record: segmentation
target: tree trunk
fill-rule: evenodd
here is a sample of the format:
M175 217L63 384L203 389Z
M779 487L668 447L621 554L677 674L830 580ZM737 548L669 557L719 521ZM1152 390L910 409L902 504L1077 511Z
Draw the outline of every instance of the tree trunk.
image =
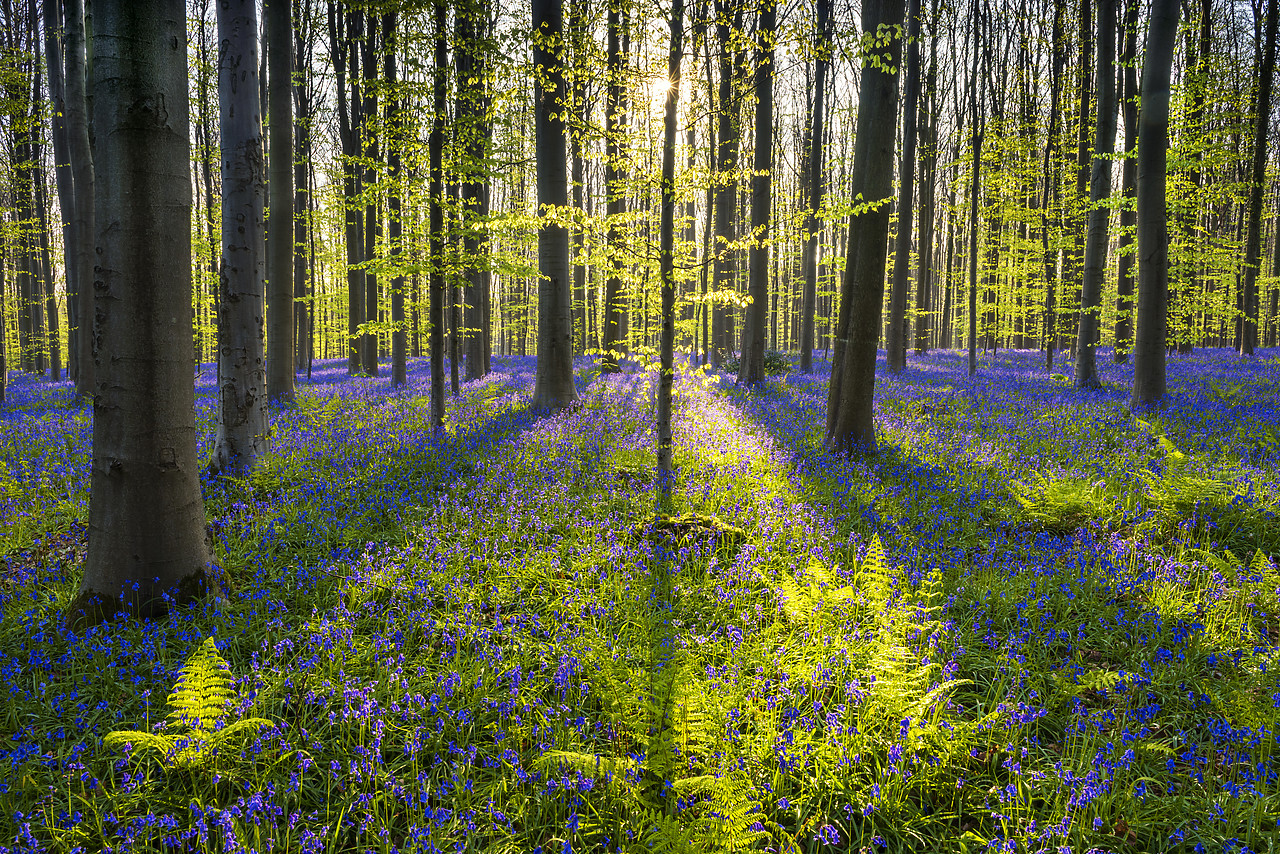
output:
M292 115L292 29L290 0L267 0L265 7L269 81L268 97L270 145L269 184L271 221L267 235L268 338L267 365L267 392L269 400L288 403L295 399L293 337L294 329L292 269L294 217Z
M716 257L714 261L711 312L712 366L719 368L732 350L732 332L729 308L722 295L737 290L734 281L737 250L732 247L736 240L738 178L737 174L740 145L740 131L738 115L738 100L735 95L736 72L741 63L735 55L743 49L734 46L734 33L741 33L744 3L739 0L715 0L718 39L720 46L718 108L718 150L715 170L717 186L715 206Z
M258 23L255 0L222 0L217 5L219 50L218 81L221 151L222 206L218 361L219 409L210 471L238 477L247 474L266 450L267 420L267 382L264 355L264 277L265 273L264 210L265 169L259 100Z
M938 144L937 119L937 75L938 1L932 0L930 19L930 61L924 84L923 99L919 107L921 176L919 224L919 247L915 334L914 348L918 354L926 352L929 348L932 331L932 293L934 285L933 247L936 225L936 205Z
M809 145L806 163L808 171L805 183L808 194L804 225L804 242L802 251L803 281L800 312L800 372L805 373L812 372L816 321L819 243L822 227L819 216L822 205L824 186L823 163L826 77L830 63L829 23L830 19L830 0L816 0L817 28L814 64L814 86L809 127Z
M1085 247L1085 228L1084 200L1089 189L1088 184L1090 173L1089 139L1090 111L1092 95L1092 77L1093 33L1091 4L1098 0L1081 0L1078 37L1080 48L1075 196L1068 217L1068 226L1073 239L1067 270L1068 278L1064 285L1063 298L1069 297L1074 306L1069 303L1064 313L1073 350L1078 336L1077 313L1068 309L1079 307L1083 283L1083 259ZM1065 293L1069 284L1070 294Z
M829 426L825 447L831 452L845 454L875 454L876 442L872 411L877 347L880 335L886 256L898 90L898 71L902 50L901 39L893 38L878 63L864 61L861 74L853 172L852 195L878 205L872 210L862 211L851 217L849 245L841 300L838 339L848 341L835 355L841 362L840 371L833 370L829 400ZM863 32L877 33L882 25L891 27L904 18L904 0L863 0Z
M311 4L309 0L304 5L293 0L298 25L294 34L296 78L292 87L296 111L294 124L297 153L293 159L294 177L294 203L293 280L295 326L294 345L294 371L310 370L310 332L309 316L314 310L314 300L308 300L308 231L311 226L309 192L312 165L310 79L311 52L308 35L312 30L303 28L302 19L310 20Z
M1243 287L1243 326L1239 350L1241 356L1252 356L1258 340L1259 307L1258 290L1258 278L1261 262L1262 197L1266 174L1267 139L1270 124L1271 97L1276 59L1277 28L1280 0L1267 0L1265 50L1261 65L1255 109L1255 128L1253 144Z
M479 223L488 213L489 184L484 176L487 151L488 121L486 110L487 71L484 65L484 51L480 48L477 22L487 19L487 2L476 8L461 7L456 14L455 58L457 86L456 133L463 137L467 161L461 190L464 198L463 244L467 294L465 325L466 379L478 380L489 372L490 337L489 322L489 299L490 277L488 266L481 259L487 256L487 235Z
M378 182L377 167L379 160L377 80L377 34L374 13L368 12L365 19L364 36L360 43L362 117L361 130L364 159L362 180L366 188L375 188ZM369 194L365 205L363 231L364 247L363 254L367 265L364 271L364 316L367 323L376 325L379 320L379 289L376 268L374 264L381 227L377 197L377 192ZM366 375L379 376L379 336L377 332L368 331L361 336L361 360Z
M972 122L971 151L972 156L969 223L969 279L968 304L968 376L975 377L977 366L977 288L979 219L978 215L981 169L981 154L984 142L985 124L981 110L985 100L985 74L979 79L979 54L982 50L982 21L977 10L977 0L974 0L973 24L975 28L973 61L969 85L971 98Z
M744 314L738 382L748 384L764 381L764 353L769 293L770 221L772 206L772 175L774 48L777 9L775 0L763 0L757 27L758 51L755 72L755 85L757 100L753 172L751 180L752 190L751 239L749 252L748 285L751 301Z
M626 0L608 0L607 35L607 68L608 82L606 94L605 177L608 273L605 284L605 299L602 344L601 370L606 373L618 371L623 341L623 283L622 246L623 234L620 221L626 214L626 174L623 157L627 121L625 95L627 56L621 46L623 34L628 22Z
M95 365L98 390L94 403L92 478L87 553L82 583L66 614L68 627L77 630L123 612L151 618L204 592L209 583L204 511L197 458L192 348L191 256L187 49L184 0L96 0L93 53L95 153L102 178L97 192L98 258L95 279Z
M447 108L447 77L448 59L446 37L446 4L441 2L434 5L434 39L435 65L433 77L433 109L432 126L428 142L430 165L430 268L429 289L431 422L434 429L440 432L444 425L444 363L445 302L446 294L443 154L445 113Z
M1177 31L1179 0L1152 0L1141 87L1136 184L1138 261L1138 307L1134 359L1134 383L1130 408L1145 409L1157 404L1166 393L1165 350L1167 326L1168 244L1166 197L1166 155L1168 135L1171 66Z
M405 327L405 279L400 264L403 248L400 190L402 180L400 147L403 129L402 102L395 93L398 75L394 48L397 19L395 11L382 14L382 31L384 58L384 80L389 88L386 103L386 146L388 166L388 235L390 259L393 270L391 283L392 361L391 383L393 387L403 386L407 381L407 335Z
M55 182L61 216L61 229L63 240L63 253L67 292L68 322L68 356L69 374L73 379L77 374L78 353L76 346L77 309L75 288L78 282L75 266L77 259L74 250L74 234L70 219L74 205L74 186L70 155L70 143L66 119L67 110L62 35L62 23L59 0L43 0L42 13L45 36L45 54L49 94L53 109L52 134ZM58 325L56 317L56 301L51 287L49 293L51 341L58 342Z
M1136 155L1138 112L1137 98L1138 94L1136 66L1139 0L1126 0L1119 73L1122 91L1120 108L1124 119L1125 135L1124 145L1125 155L1122 165L1121 190L1124 201L1119 216L1119 233L1117 237L1118 271L1114 359L1118 364L1127 361L1132 344L1133 331L1134 249L1136 210L1130 200L1134 199L1137 169Z
M558 222L568 205L564 65L565 54L560 0L532 0L532 21L534 32L533 64L541 70L534 78L535 135L537 174L538 209L541 220L538 242L539 263L537 364L532 408L539 411L560 411L577 400L573 377L572 348L572 285L569 266L568 230Z
M1102 204L1111 192L1111 160L1116 132L1116 92L1114 67L1116 20L1116 0L1097 0L1097 114L1090 185L1090 204L1076 348L1075 385L1083 389L1100 389L1101 385L1096 366L1096 348L1100 339L1100 313L1109 239L1110 209Z
M907 15L907 59L903 109L902 153L899 162L898 211L894 261L886 339L887 361L888 370L895 373L905 369L906 359L908 283L912 234L917 124L917 110L920 88L921 64L919 46L920 24L920 0L909 0Z
M669 511L674 477L672 421L672 398L674 379L675 279L674 259L675 243L674 215L676 202L675 153L677 142L677 108L680 89L684 0L673 0L671 13L668 76L669 83L665 101L661 183L661 206L659 240L662 314L660 349L660 370L656 405L657 451L657 467L660 510ZM774 6L772 0L767 0L760 27L771 31ZM772 68L767 75L772 78Z
M93 357L94 319L95 240L94 163L89 138L86 89L87 79L86 18L83 0L66 0L63 10L66 57L66 115L75 203L63 214L70 219L72 238L67 250L75 255L74 274L77 282L68 291L70 300L72 291L77 305L76 356L76 395L82 398L92 397L96 392Z

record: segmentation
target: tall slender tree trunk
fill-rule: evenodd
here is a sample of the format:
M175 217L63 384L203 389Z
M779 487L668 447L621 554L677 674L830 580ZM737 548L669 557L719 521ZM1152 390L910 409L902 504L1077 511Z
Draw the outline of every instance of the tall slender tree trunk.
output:
M1121 190L1124 201L1119 216L1119 233L1117 237L1118 271L1114 359L1118 364L1127 361L1133 342L1134 247L1136 218L1136 209L1131 201L1135 198L1137 169L1136 154L1138 114L1137 98L1138 94L1136 66L1139 0L1126 0L1120 58L1121 103L1120 108L1124 121L1124 144L1125 156L1122 163Z
M608 274L605 283L601 368L603 372L619 371L618 359L623 346L624 309L621 219L626 215L626 172L623 161L627 120L625 95L627 56L621 45L628 21L626 0L608 0L607 31L607 84L605 110L605 178Z
M1243 287L1243 326L1239 350L1241 356L1252 356L1258 340L1259 309L1258 278L1261 264L1262 198L1266 175L1267 140L1270 125L1271 99L1276 58L1277 28L1280 0L1267 0L1266 32L1255 107L1255 127L1253 144Z
M1075 193L1068 216L1069 229L1073 239L1063 297L1070 300L1064 318L1067 328L1064 333L1070 336L1071 346L1074 351L1078 333L1078 313L1069 309L1079 307L1083 284L1083 273L1086 227L1085 199L1089 189L1090 165L1089 145L1090 113L1092 97L1093 47L1092 4L1098 0L1081 0L1078 37L1080 48L1079 83L1077 94L1078 124L1076 130L1077 144ZM1068 284L1071 292L1065 292Z
M219 408L210 471L233 476L245 476L266 450L267 420L267 382L264 349L264 306L265 286L264 203L265 169L259 96L258 24L256 0L222 0L217 5L219 50L218 77L222 204L218 361Z
M93 344L95 240L94 164L89 136L87 88L88 67L84 0L64 0L63 10L66 57L66 114L74 192L74 202L69 212L63 212L70 218L72 239L69 249L75 256L74 274L77 282L67 293L74 291L77 308L76 353L76 395L81 398L92 397L97 391L94 375Z
M1167 332L1168 256L1168 232L1166 202L1166 155L1168 135L1171 66L1177 32L1179 0L1152 0L1142 79L1138 142L1136 200L1137 208L1138 280L1139 293L1134 358L1134 383L1130 408L1145 409L1157 404L1166 394L1165 348Z
M96 0L93 69L95 152L101 178L96 194L99 256L95 272L95 365L98 387L94 405L92 478L87 553L82 583L65 616L72 630L111 618L122 610L141 617L155 617L203 592L209 584L204 512L197 459L192 347L191 244L186 10L184 0Z
M930 60L924 83L923 98L919 106L921 176L920 189L918 279L917 284L915 339L914 346L917 354L928 351L932 329L932 294L934 283L933 247L936 224L936 207L938 143L937 120L937 71L938 1L932 0L930 16Z
M433 111L431 131L428 142L430 166L430 267L429 290L431 420L434 430L443 430L445 413L444 366L445 301L446 296L444 194L443 156L445 115L447 108L447 76L448 60L446 34L447 5L441 0L434 4L434 41L435 61L433 87Z
M377 165L379 161L377 71L377 34L376 19L372 11L366 15L363 39L360 43L362 118L361 129L364 158L362 180L365 187L374 189L378 182ZM379 292L378 277L374 261L377 256L378 239L381 235L381 222L377 193L370 193L365 203L363 232L365 268L364 281L365 321L375 325L379 320ZM365 374L371 376L379 375L379 333L370 331L361 336L361 359Z
M294 380L293 246L294 228L292 109L292 33L290 0L267 0L264 9L268 50L268 97L270 145L269 184L271 221L267 233L267 277L268 297L267 392L269 400L289 403L295 399Z
M1114 69L1116 18L1116 0L1098 0L1097 19L1097 114L1090 188L1090 204L1076 348L1075 384L1078 388L1093 389L1102 388L1096 365L1096 348L1100 339L1100 313L1109 239L1110 209L1102 203L1111 194L1111 160L1116 132L1116 85Z
M913 216L917 123L917 108L920 90L921 66L919 45L920 27L920 0L909 0L906 25L907 39L907 59L903 106L903 124L902 151L899 163L897 234L895 238L895 253L886 339L888 371L896 373L906 368L907 307Z
M752 180L752 201L751 240L749 252L748 284L751 301L744 314L738 382L749 384L764 381L764 355L769 293L770 223L772 208L772 175L774 48L777 9L775 0L764 0L757 27L758 50L755 73L757 104L755 120L755 147Z
M888 199L892 191L892 169L898 93L898 72L902 51L901 38L893 38L886 47L881 62L864 61L861 74L853 172L853 197L882 202L874 209L851 216L848 253L840 307L837 339L848 342L835 352L841 368L833 371L828 400L827 450L843 454L875 454L876 442L872 410L877 348L880 336L889 213ZM904 19L904 0L863 0L863 31L875 33Z
M971 154L972 159L970 188L969 249L968 333L967 337L968 355L968 376L975 376L977 368L977 313L978 240L980 223L978 214L981 170L981 154L984 142L985 123L982 111L985 98L985 74L979 79L979 55L983 49L982 19L978 12L977 0L974 0L972 20L975 31L970 87L972 119Z
M668 87L665 101L661 185L661 206L659 240L662 316L660 347L660 369L656 407L658 489L661 509L670 511L674 470L673 459L672 402L674 374L675 296L675 229L674 218L676 202L675 159L677 140L677 108L680 91L684 0L673 0L670 27L670 47L668 69ZM774 8L772 0L766 0L767 5L762 15L762 29L766 28Z
M568 230L557 221L568 204L564 70L565 54L561 0L532 0L532 20L534 32L533 64L541 71L534 78L535 135L539 216L541 220L538 243L539 268L537 364L532 408L542 411L559 411L571 405L577 397L573 379L572 348L572 291L569 267Z
M490 352L489 303L490 276L488 266L480 260L487 254L488 237L480 223L488 214L489 186L485 176L486 140L488 128L485 105L486 101L487 71L484 65L484 52L480 48L478 23L487 19L487 2L460 8L456 14L455 60L457 87L456 132L465 137L464 147L468 161L461 189L465 211L463 226L463 243L466 283L465 351L467 380L477 380L488 373Z
M800 314L800 372L812 372L817 306L818 260L822 224L819 219L824 191L824 131L826 78L830 61L829 25L830 15L830 0L816 0L817 26L814 62L814 86L809 123L809 147L806 162L808 173L805 182L808 194L804 225L804 242L802 252L803 280Z
M294 174L294 200L293 281L295 326L294 343L294 371L309 370L311 351L309 318L314 311L314 300L308 300L308 232L311 227L309 190L312 167L310 76L311 52L309 44L311 0L293 0L296 23L294 38L295 51L293 91L295 110L294 128L297 150L293 160ZM303 24L304 15L308 23Z
M400 192L402 180L402 167L400 149L403 130L402 102L396 91L398 74L395 54L397 15L394 11L382 14L382 33L384 57L384 79L388 88L386 103L386 146L388 166L388 229L389 251L393 270L391 284L391 320L393 325L391 354L392 370L391 382L393 387L403 386L407 381L407 335L405 327L405 277L400 266L403 249L403 234Z
M736 229L738 209L738 162L740 150L740 129L738 101L735 95L736 73L741 63L735 56L742 49L734 45L734 34L742 31L743 8L745 4L739 0L716 0L717 35L720 46L718 108L718 147L715 171L717 187L715 206L716 228L716 255L713 271L713 297L711 308L712 366L719 368L732 350L732 331L729 307L720 295L737 290L734 282L737 251L732 247L737 238Z
M49 96L53 106L52 137L55 183L61 214L61 226L68 312L68 356L69 374L73 379L77 374L76 328L77 324L75 290L78 280L75 269L74 235L70 219L74 201L74 188L66 114L65 70L62 40L62 23L59 0L43 0L42 11L45 40L45 57L48 79ZM49 293L51 342L58 342L57 304L51 287ZM51 376L56 382L58 378L51 364Z

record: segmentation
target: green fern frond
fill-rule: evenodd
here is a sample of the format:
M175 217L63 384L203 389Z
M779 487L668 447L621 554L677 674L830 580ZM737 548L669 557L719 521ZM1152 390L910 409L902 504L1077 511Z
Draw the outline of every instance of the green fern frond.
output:
M205 732L213 731L218 723L228 715L236 698L231 684L229 665L219 654L212 637L206 637L198 649L188 660L181 671L177 683L168 698L170 710L165 726L186 727Z

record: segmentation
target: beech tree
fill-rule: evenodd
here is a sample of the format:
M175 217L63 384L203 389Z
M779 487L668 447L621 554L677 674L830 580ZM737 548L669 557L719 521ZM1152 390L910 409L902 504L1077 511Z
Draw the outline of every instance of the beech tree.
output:
M1239 350L1241 356L1252 356L1258 340L1259 313L1258 280L1261 262L1262 200L1265 178L1268 133L1270 128L1271 98L1276 59L1279 0L1267 0L1266 13L1266 31L1258 76L1258 85L1254 111L1255 121L1247 217L1248 221L1245 251L1245 263L1241 297L1243 311Z
M808 194L805 216L805 237L802 256L803 284L799 323L800 371L811 372L816 323L819 239L821 228L819 217L824 197L824 148L825 94L831 47L829 34L830 18L830 0L816 0L816 33L814 49L814 89L809 123L809 146L806 164L808 168L806 183Z
M903 20L904 0L863 0L863 28L871 42L862 58L852 180L853 197L861 200L861 208L850 219L846 267L841 292L837 339L828 397L827 449L832 453L870 455L877 451L872 413L877 347L880 333L886 257L898 89L898 71L902 53L902 39L894 30Z
M182 0L95 0L92 78L98 260L94 283L96 397L94 406L88 546L81 586L65 613L69 628L78 629L124 612L143 617L155 617L205 591L209 585L204 512L196 450L194 386L190 177L185 4Z
M1171 67L1177 32L1179 0L1152 0L1142 76L1137 153L1137 185L1138 308L1134 355L1134 382L1130 404L1133 409L1148 408L1158 403L1166 393L1165 348L1167 333L1168 267L1168 231L1166 201L1166 155L1168 135Z
M258 21L255 0L222 0L217 5L218 38L221 45L218 64L219 130L221 141L222 204L218 360L218 416L211 471L240 477L249 471L266 448L267 420L267 387L264 348L265 251L264 214L265 168L259 98Z
M763 0L757 27L758 48L755 72L755 87L757 100L753 173L751 180L751 239L748 260L749 294L752 301L744 313L738 383L757 383L764 380L764 355L769 293L770 221L772 209L773 86L774 80L775 33L777 12L775 0Z
M538 342L536 375L532 405L535 410L556 411L571 405L577 397L573 379L572 348L572 292L567 228L559 221L568 205L564 70L566 49L563 33L561 0L532 0L534 87L534 103L538 207L541 220L538 239Z
M267 0L264 8L268 51L268 95L270 150L269 176L271 221L267 232L267 275L269 323L267 370L267 391L269 400L287 402L294 401L294 300L292 275L293 259L294 213L292 113L293 84L292 65L293 60L291 6L289 0Z
M680 89L682 53L683 0L672 0L667 86L665 98L661 186L661 207L659 237L662 324L660 350L660 368L656 406L657 448L657 466L661 503L668 509L673 472L672 397L674 378L675 296L675 229L674 218L676 202L675 159L677 139L677 111ZM768 10L774 9L771 0L766 0Z
M907 15L907 60L903 112L902 152L899 161L899 188L897 218L898 222L890 296L889 317L886 332L887 368L894 373L906 368L908 281L913 215L917 120L917 110L921 80L921 65L919 45L920 27L920 0L909 0Z
M1102 304L1102 289L1109 238L1110 209L1102 203L1111 193L1111 159L1116 131L1116 84L1114 68L1116 18L1116 0L1098 0L1097 27L1097 114L1090 185L1090 199L1079 317L1077 329L1075 384L1078 388L1097 389L1102 386L1097 373L1095 352L1100 336L1100 312Z

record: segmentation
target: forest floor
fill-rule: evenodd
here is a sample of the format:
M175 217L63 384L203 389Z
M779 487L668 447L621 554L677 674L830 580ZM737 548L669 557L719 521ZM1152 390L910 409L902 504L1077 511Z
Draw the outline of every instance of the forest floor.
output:
M1039 369L1039 353L1002 352L970 381L958 352L913 357L906 373L878 379L876 410L882 454L853 463L821 453L826 374L788 375L749 391L696 371L678 382L673 513L655 518L651 373L599 377L587 361L577 366L581 406L552 418L529 413L533 360L497 359L498 371L449 401L446 433L430 433L426 366L414 361L408 388L392 393L387 379L347 379L340 363L321 364L293 407L272 411L271 452L251 478L203 480L213 548L231 592L151 623L121 622L69 637L57 629L84 554L91 425L67 385L15 378L0 424L0 805L0 851L875 851L1280 851L1280 410L1280 352L1244 361L1211 351L1170 360L1170 404L1141 421L1125 411L1130 371L1101 354L1105 390L1088 394ZM214 397L210 369L197 380L200 453L209 456Z

